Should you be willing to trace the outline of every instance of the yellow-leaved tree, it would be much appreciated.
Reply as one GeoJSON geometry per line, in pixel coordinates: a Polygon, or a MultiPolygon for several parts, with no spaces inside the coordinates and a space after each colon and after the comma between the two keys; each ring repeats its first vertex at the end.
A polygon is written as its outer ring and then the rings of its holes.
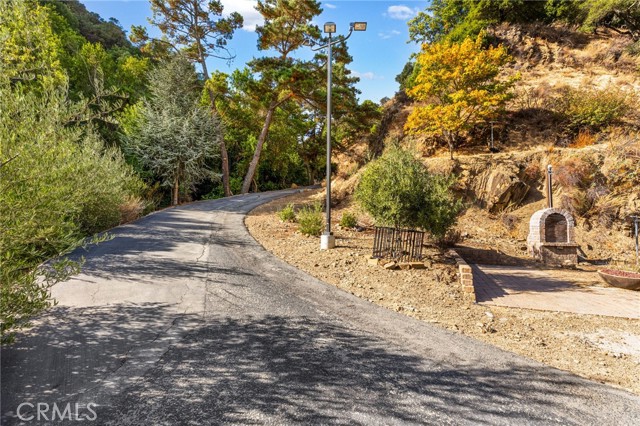
{"type": "Polygon", "coordinates": [[[480,34],[475,40],[468,38],[460,43],[443,42],[423,45],[417,60],[418,73],[415,79],[415,84],[408,92],[409,96],[420,102],[410,114],[404,127],[408,133],[434,135],[441,134],[448,145],[452,159],[459,136],[479,123],[496,118],[499,112],[511,96],[509,90],[520,76],[516,75],[509,78],[499,79],[502,68],[512,60],[504,46],[483,48],[483,40],[486,34],[480,34]]]}

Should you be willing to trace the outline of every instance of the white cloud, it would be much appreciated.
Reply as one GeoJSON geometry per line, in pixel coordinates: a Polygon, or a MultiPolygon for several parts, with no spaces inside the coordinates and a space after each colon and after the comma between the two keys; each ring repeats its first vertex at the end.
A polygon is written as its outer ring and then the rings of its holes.
{"type": "Polygon", "coordinates": [[[372,72],[365,72],[363,73],[353,70],[352,73],[355,77],[357,77],[361,79],[372,80],[379,80],[383,78],[384,77],[379,76],[372,72]]]}
{"type": "Polygon", "coordinates": [[[326,8],[331,9],[336,9],[337,7],[338,6],[329,3],[325,3],[323,4],[326,8]]]}
{"type": "Polygon", "coordinates": [[[413,9],[407,6],[403,5],[396,5],[388,7],[386,15],[392,19],[403,20],[407,20],[411,18],[417,14],[419,10],[418,8],[413,9]]]}
{"type": "Polygon", "coordinates": [[[379,32],[378,34],[381,39],[388,39],[401,34],[401,32],[396,30],[389,30],[391,31],[379,32]]]}
{"type": "Polygon", "coordinates": [[[255,31],[257,25],[261,25],[264,23],[262,15],[254,8],[258,1],[255,0],[221,0],[224,7],[224,15],[228,15],[232,12],[238,12],[243,16],[244,20],[243,30],[251,32],[255,31]]]}

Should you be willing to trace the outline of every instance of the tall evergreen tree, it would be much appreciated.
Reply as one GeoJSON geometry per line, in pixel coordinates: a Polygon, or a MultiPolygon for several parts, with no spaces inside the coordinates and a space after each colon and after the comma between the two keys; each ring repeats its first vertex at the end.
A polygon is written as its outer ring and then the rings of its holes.
{"type": "Polygon", "coordinates": [[[141,165],[159,179],[163,185],[172,188],[172,205],[178,204],[181,187],[187,190],[195,184],[214,175],[207,161],[216,157],[222,138],[222,131],[218,117],[199,105],[199,99],[202,88],[201,83],[193,67],[188,60],[179,55],[169,61],[162,64],[150,74],[150,96],[142,108],[140,121],[129,134],[126,149],[137,158],[141,165]]]}

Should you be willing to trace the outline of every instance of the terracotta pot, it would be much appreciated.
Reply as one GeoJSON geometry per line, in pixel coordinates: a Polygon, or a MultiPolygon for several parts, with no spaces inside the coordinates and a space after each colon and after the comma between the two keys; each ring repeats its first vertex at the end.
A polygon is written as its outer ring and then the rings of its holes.
{"type": "Polygon", "coordinates": [[[598,273],[603,280],[608,284],[615,287],[626,289],[636,290],[640,290],[640,277],[626,277],[609,274],[602,271],[598,271],[598,273]]]}

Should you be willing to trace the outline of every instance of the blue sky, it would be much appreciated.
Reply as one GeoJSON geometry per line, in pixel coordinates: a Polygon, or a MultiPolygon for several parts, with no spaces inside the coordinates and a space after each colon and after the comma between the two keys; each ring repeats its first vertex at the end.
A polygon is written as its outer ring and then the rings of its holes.
{"type": "MultiPolygon", "coordinates": [[[[384,97],[392,97],[398,87],[395,79],[412,53],[418,51],[419,47],[413,43],[407,43],[408,37],[407,21],[419,11],[427,7],[429,1],[330,0],[321,2],[323,10],[322,14],[314,22],[321,27],[324,22],[331,21],[336,22],[338,34],[347,34],[350,21],[368,21],[367,32],[355,32],[347,42],[350,52],[354,60],[349,68],[362,79],[357,86],[361,93],[360,100],[370,99],[377,102],[384,97]]],[[[225,7],[225,13],[236,11],[244,16],[245,24],[243,29],[237,31],[229,44],[229,48],[237,55],[234,61],[229,65],[223,60],[209,59],[208,64],[210,70],[217,69],[228,73],[237,68],[241,68],[252,58],[268,54],[257,50],[257,39],[254,26],[262,24],[260,15],[254,10],[255,0],[221,0],[225,7]]],[[[89,10],[98,13],[103,19],[116,18],[125,30],[129,30],[131,25],[146,25],[152,35],[158,35],[157,31],[148,24],[147,19],[151,14],[148,1],[134,0],[81,0],[89,10]]],[[[310,52],[299,52],[302,58],[310,52]]]]}

